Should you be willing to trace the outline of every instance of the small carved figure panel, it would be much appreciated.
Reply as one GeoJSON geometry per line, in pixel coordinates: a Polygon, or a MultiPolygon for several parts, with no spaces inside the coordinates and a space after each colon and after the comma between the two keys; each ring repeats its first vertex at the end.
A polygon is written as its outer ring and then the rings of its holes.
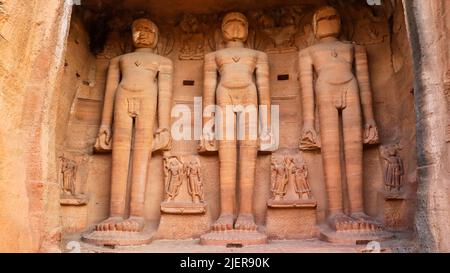
{"type": "Polygon", "coordinates": [[[308,172],[306,164],[301,155],[278,155],[272,157],[271,170],[271,188],[272,196],[268,203],[270,207],[290,207],[303,206],[308,204],[315,205],[315,201],[312,195],[310,185],[308,179],[308,172]]]}
{"type": "Polygon", "coordinates": [[[390,144],[392,145],[387,145],[380,147],[381,154],[385,162],[384,178],[385,188],[386,192],[400,192],[403,186],[404,166],[403,161],[399,154],[401,147],[397,144],[390,144]]]}
{"type": "Polygon", "coordinates": [[[204,201],[204,193],[202,181],[201,165],[198,157],[194,156],[170,156],[164,159],[165,188],[165,198],[161,205],[161,210],[166,213],[179,214],[187,213],[192,214],[201,213],[205,212],[206,205],[204,201]]]}

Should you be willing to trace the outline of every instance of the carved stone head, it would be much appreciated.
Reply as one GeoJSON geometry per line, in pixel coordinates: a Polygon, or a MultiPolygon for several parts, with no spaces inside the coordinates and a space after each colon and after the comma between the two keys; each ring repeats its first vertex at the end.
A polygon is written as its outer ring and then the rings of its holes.
{"type": "Polygon", "coordinates": [[[145,18],[141,18],[134,21],[132,25],[132,29],[133,41],[135,48],[155,48],[158,42],[159,35],[159,31],[157,26],[150,20],[145,18]]]}
{"type": "Polygon", "coordinates": [[[245,15],[241,13],[237,12],[231,12],[226,15],[223,20],[222,25],[222,29],[223,37],[226,42],[231,41],[238,41],[245,42],[248,37],[248,21],[245,15]]]}
{"type": "Polygon", "coordinates": [[[341,18],[337,10],[330,6],[326,6],[317,10],[313,18],[313,23],[314,33],[317,39],[321,39],[329,37],[333,37],[337,38],[340,34],[341,30],[341,18]]]}

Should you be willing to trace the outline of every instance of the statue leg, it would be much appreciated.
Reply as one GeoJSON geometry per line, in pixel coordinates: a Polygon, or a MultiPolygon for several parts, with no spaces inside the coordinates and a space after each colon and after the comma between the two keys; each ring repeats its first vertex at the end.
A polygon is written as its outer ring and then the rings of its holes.
{"type": "Polygon", "coordinates": [[[153,130],[156,111],[156,103],[154,100],[147,98],[142,98],[140,104],[139,112],[135,120],[135,131],[133,145],[131,180],[130,209],[130,217],[126,220],[121,222],[116,225],[119,230],[139,232],[144,228],[144,202],[147,177],[148,164],[151,157],[153,138],[153,130]]]}
{"type": "MultiPolygon", "coordinates": [[[[235,113],[226,113],[226,105],[232,104],[224,94],[218,98],[219,105],[222,111],[222,118],[220,126],[222,131],[222,137],[219,141],[219,159],[220,195],[221,213],[218,220],[211,226],[214,231],[221,231],[233,229],[235,200],[236,194],[236,176],[237,146],[235,124],[230,124],[227,126],[233,126],[233,135],[230,140],[226,133],[227,120],[230,122],[235,123],[235,113]]],[[[224,92],[219,92],[220,94],[224,92]]]]}
{"type": "Polygon", "coordinates": [[[213,230],[218,231],[230,230],[233,229],[234,213],[234,208],[236,193],[236,171],[237,145],[236,141],[229,141],[223,140],[219,141],[219,145],[220,183],[221,213],[219,218],[213,225],[213,230]]]}
{"type": "Polygon", "coordinates": [[[322,149],[321,149],[324,172],[325,183],[327,195],[328,211],[328,222],[331,228],[335,230],[345,230],[349,228],[353,222],[351,218],[345,215],[343,211],[342,183],[341,178],[340,137],[339,114],[334,104],[333,97],[329,94],[334,94],[336,90],[331,90],[337,87],[334,86],[322,86],[322,89],[318,84],[319,102],[320,134],[322,145],[322,149]]]}
{"type": "Polygon", "coordinates": [[[127,190],[127,186],[129,163],[131,145],[132,129],[132,118],[128,115],[127,102],[125,98],[117,99],[115,104],[114,121],[112,144],[113,148],[112,153],[112,165],[111,184],[110,217],[96,226],[95,229],[101,231],[116,230],[116,224],[121,221],[122,221],[125,213],[126,204],[125,203],[127,190]]]}
{"type": "Polygon", "coordinates": [[[255,224],[253,212],[253,198],[255,179],[256,163],[258,147],[258,101],[256,88],[250,88],[250,89],[242,91],[241,103],[245,106],[245,111],[239,114],[239,124],[243,123],[244,127],[238,126],[239,130],[245,130],[242,132],[238,132],[238,135],[244,136],[240,138],[239,153],[239,184],[240,188],[239,209],[239,213],[234,227],[239,230],[249,230],[253,231],[257,230],[257,225],[255,224]]]}
{"type": "Polygon", "coordinates": [[[257,141],[250,141],[246,140],[241,142],[239,150],[239,179],[240,191],[239,206],[239,213],[238,217],[236,221],[235,228],[241,230],[257,230],[257,225],[255,224],[253,212],[253,197],[255,177],[256,163],[258,146],[257,145],[257,141]]]}
{"type": "Polygon", "coordinates": [[[375,221],[364,213],[363,171],[363,148],[362,123],[362,116],[359,95],[356,82],[348,84],[351,86],[347,93],[347,106],[342,113],[343,125],[344,145],[346,177],[348,188],[350,211],[352,218],[357,220],[352,229],[375,229],[377,225],[375,221]]]}

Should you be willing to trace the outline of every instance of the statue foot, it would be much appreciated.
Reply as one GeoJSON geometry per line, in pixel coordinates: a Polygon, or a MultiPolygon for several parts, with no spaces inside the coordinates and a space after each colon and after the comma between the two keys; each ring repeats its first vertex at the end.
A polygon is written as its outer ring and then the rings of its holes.
{"type": "Polygon", "coordinates": [[[116,229],[119,231],[138,232],[142,231],[144,227],[145,221],[143,217],[137,217],[133,216],[116,224],[116,229]]]}
{"type": "Polygon", "coordinates": [[[344,231],[353,230],[354,226],[355,220],[348,216],[342,213],[332,215],[328,218],[328,222],[331,228],[337,231],[344,231]]]}
{"type": "Polygon", "coordinates": [[[371,217],[362,212],[357,212],[359,213],[352,213],[351,216],[355,221],[356,225],[356,229],[363,231],[378,231],[382,229],[382,227],[380,223],[379,223],[371,217]]]}
{"type": "Polygon", "coordinates": [[[232,230],[233,228],[233,222],[234,218],[232,214],[221,214],[219,218],[212,226],[212,230],[215,231],[223,231],[232,230]]]}
{"type": "Polygon", "coordinates": [[[250,231],[255,231],[257,230],[257,226],[254,221],[254,216],[251,214],[239,214],[235,224],[235,229],[239,230],[250,231]]]}
{"type": "Polygon", "coordinates": [[[124,220],[123,219],[122,217],[110,217],[96,225],[95,226],[95,231],[115,231],[116,229],[116,224],[124,220]]]}

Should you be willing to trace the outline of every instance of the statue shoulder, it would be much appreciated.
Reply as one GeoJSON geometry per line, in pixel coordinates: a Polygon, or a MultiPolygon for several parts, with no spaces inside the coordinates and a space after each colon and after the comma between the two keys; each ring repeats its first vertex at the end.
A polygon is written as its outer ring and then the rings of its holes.
{"type": "Polygon", "coordinates": [[[302,48],[299,52],[299,56],[302,57],[309,57],[310,55],[311,49],[314,48],[314,45],[311,46],[303,49],[302,48]]]}
{"type": "Polygon", "coordinates": [[[158,54],[159,61],[161,65],[168,65],[173,66],[173,62],[170,58],[159,55],[158,54]]]}
{"type": "Polygon", "coordinates": [[[206,62],[207,61],[211,61],[214,60],[216,56],[216,52],[208,52],[210,53],[206,53],[204,58],[206,62]]]}
{"type": "Polygon", "coordinates": [[[159,64],[160,68],[159,70],[162,72],[173,72],[173,61],[170,59],[169,58],[158,55],[159,60],[159,64]]]}
{"type": "Polygon", "coordinates": [[[124,55],[120,55],[122,56],[113,57],[115,58],[110,59],[110,65],[115,65],[119,64],[120,61],[124,55]]]}
{"type": "Polygon", "coordinates": [[[266,53],[262,51],[255,50],[255,51],[257,54],[259,61],[266,61],[268,60],[268,56],[267,53],[266,53]]]}

